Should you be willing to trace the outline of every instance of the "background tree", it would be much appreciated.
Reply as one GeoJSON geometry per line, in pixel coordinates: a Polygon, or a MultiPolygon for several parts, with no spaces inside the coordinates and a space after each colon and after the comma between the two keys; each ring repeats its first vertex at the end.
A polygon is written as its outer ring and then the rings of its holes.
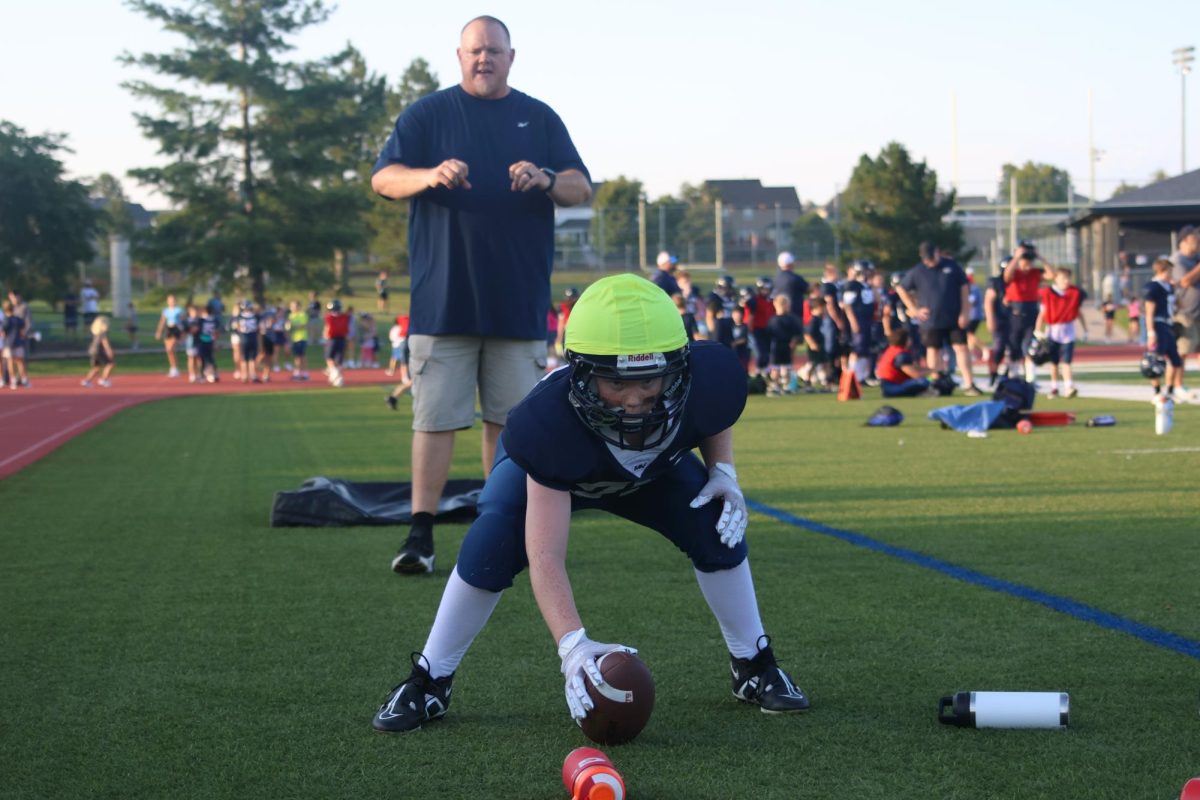
{"type": "Polygon", "coordinates": [[[790,231],[791,250],[798,259],[811,258],[815,260],[830,257],[834,249],[834,230],[827,220],[815,212],[808,212],[801,215],[792,225],[790,231]]]}
{"type": "Polygon", "coordinates": [[[8,287],[17,289],[26,297],[40,297],[54,302],[64,294],[78,264],[91,260],[98,215],[89,202],[87,188],[81,183],[64,178],[64,168],[57,156],[61,152],[69,152],[62,135],[50,134],[31,136],[11,122],[0,121],[0,280],[8,287]]]}
{"type": "Polygon", "coordinates": [[[124,84],[135,96],[158,106],[158,114],[136,114],[138,124],[170,162],[165,166],[133,170],[130,174],[167,197],[177,209],[160,216],[146,238],[144,254],[161,265],[181,269],[195,277],[214,277],[228,285],[245,276],[256,299],[263,299],[267,275],[310,283],[327,278],[335,254],[363,244],[369,231],[363,220],[369,198],[361,189],[360,167],[373,121],[383,111],[383,81],[369,73],[353,47],[319,62],[286,62],[287,37],[326,19],[330,11],[318,0],[203,0],[175,5],[143,0],[129,0],[130,7],[185,38],[186,46],[164,54],[123,55],[125,65],[137,65],[169,79],[172,85],[161,86],[138,80],[124,84]]]}
{"type": "Polygon", "coordinates": [[[860,159],[840,200],[841,213],[837,233],[856,257],[871,259],[877,266],[889,271],[907,269],[916,262],[918,244],[924,240],[933,241],[948,252],[962,256],[963,234],[960,224],[943,222],[954,205],[955,192],[939,193],[936,173],[923,162],[914,162],[902,144],[891,142],[874,159],[864,154],[860,159]]]}
{"type": "Polygon", "coordinates": [[[379,152],[388,138],[399,115],[420,98],[437,91],[440,87],[437,75],[430,71],[428,62],[421,58],[415,58],[401,76],[395,89],[388,91],[385,111],[377,130],[373,129],[374,148],[369,158],[361,164],[361,173],[372,200],[367,220],[372,233],[367,248],[368,259],[374,268],[407,271],[408,265],[408,218],[409,204],[407,200],[390,201],[376,195],[369,189],[369,176],[379,152]]]}
{"type": "Polygon", "coordinates": [[[639,239],[638,220],[638,202],[643,192],[642,182],[619,176],[603,183],[593,197],[592,206],[595,212],[591,224],[591,239],[593,246],[603,255],[636,253],[639,239]]]}
{"type": "Polygon", "coordinates": [[[1002,168],[1002,175],[998,189],[998,197],[1001,205],[1008,204],[1011,178],[1017,177],[1017,204],[1054,203],[1067,203],[1071,182],[1069,172],[1053,166],[1028,161],[1020,167],[1005,163],[1002,168]]]}

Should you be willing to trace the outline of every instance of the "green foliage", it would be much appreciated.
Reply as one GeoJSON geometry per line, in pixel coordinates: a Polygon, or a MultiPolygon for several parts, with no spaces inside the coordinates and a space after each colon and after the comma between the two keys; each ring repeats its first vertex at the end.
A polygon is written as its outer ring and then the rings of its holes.
{"type": "Polygon", "coordinates": [[[430,71],[428,62],[421,58],[415,58],[401,76],[396,88],[387,92],[387,111],[374,142],[375,150],[361,167],[372,199],[367,219],[372,234],[366,249],[370,261],[381,268],[406,271],[408,264],[408,220],[409,204],[407,200],[391,201],[374,194],[369,188],[369,176],[379,149],[390,134],[393,121],[418,99],[439,90],[438,76],[430,71]]]}
{"type": "Polygon", "coordinates": [[[680,242],[690,249],[698,247],[702,248],[712,246],[715,241],[715,201],[720,198],[718,191],[704,185],[693,185],[685,183],[680,186],[680,200],[687,206],[679,225],[677,234],[680,242]]]}
{"type": "Polygon", "coordinates": [[[1002,166],[1002,175],[998,189],[998,199],[1001,204],[1009,203],[1010,181],[1014,176],[1017,181],[1017,196],[1018,204],[1051,203],[1066,203],[1069,196],[1071,182],[1069,172],[1050,165],[1028,161],[1020,167],[1007,163],[1002,166]]]}
{"type": "Polygon", "coordinates": [[[809,258],[815,250],[819,257],[828,257],[832,255],[834,248],[834,232],[832,226],[820,215],[815,212],[808,212],[800,216],[792,225],[790,232],[790,247],[797,258],[809,258]]]}
{"type": "Polygon", "coordinates": [[[643,192],[642,182],[619,176],[603,183],[593,197],[592,206],[596,213],[591,222],[591,241],[598,252],[610,254],[622,251],[629,247],[637,248],[638,242],[638,204],[643,192]]]}
{"type": "Polygon", "coordinates": [[[325,283],[335,253],[362,245],[370,232],[364,217],[370,203],[361,174],[362,161],[371,159],[384,109],[384,81],[368,71],[362,57],[351,47],[317,62],[289,62],[282,58],[291,47],[286,39],[308,26],[324,21],[331,11],[318,0],[203,0],[180,7],[146,0],[129,0],[130,7],[185,38],[185,47],[161,54],[123,55],[123,61],[160,74],[168,86],[137,80],[124,84],[137,97],[158,106],[157,114],[139,113],[136,118],[145,135],[157,140],[167,165],[133,170],[130,174],[164,194],[177,208],[160,216],[143,243],[142,253],[152,264],[184,270],[194,277],[215,277],[225,286],[246,278],[256,298],[263,298],[266,274],[303,283],[325,283]]]}
{"type": "Polygon", "coordinates": [[[131,238],[134,232],[134,221],[128,205],[128,199],[119,179],[108,173],[103,173],[96,180],[92,187],[92,192],[104,201],[99,221],[101,229],[111,237],[131,238]]]}
{"type": "Polygon", "coordinates": [[[955,192],[939,193],[936,173],[924,161],[914,162],[903,144],[891,142],[873,159],[864,153],[840,199],[841,213],[837,232],[855,257],[870,259],[884,271],[907,269],[916,262],[919,242],[926,240],[933,241],[947,252],[958,253],[963,245],[963,234],[960,224],[943,222],[955,203],[955,192]]]}
{"type": "Polygon", "coordinates": [[[99,216],[89,204],[87,188],[79,182],[66,179],[58,154],[67,150],[63,135],[49,134],[31,136],[15,124],[0,120],[0,282],[17,289],[27,298],[40,297],[55,300],[64,293],[78,263],[90,260],[93,255],[92,241],[99,216]]]}

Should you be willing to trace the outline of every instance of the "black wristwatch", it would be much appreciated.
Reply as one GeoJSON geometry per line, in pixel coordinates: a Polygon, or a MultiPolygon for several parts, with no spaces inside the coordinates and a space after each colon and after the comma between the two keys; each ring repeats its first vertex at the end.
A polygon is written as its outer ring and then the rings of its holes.
{"type": "Polygon", "coordinates": [[[543,191],[548,193],[554,188],[557,178],[557,172],[547,167],[542,167],[541,170],[549,179],[549,184],[543,191]]]}

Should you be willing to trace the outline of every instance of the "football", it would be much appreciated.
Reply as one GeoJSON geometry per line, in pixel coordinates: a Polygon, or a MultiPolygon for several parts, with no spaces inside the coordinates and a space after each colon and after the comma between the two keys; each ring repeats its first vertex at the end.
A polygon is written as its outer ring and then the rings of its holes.
{"type": "Polygon", "coordinates": [[[579,724],[588,739],[600,744],[621,744],[633,740],[645,727],[653,710],[655,699],[655,690],[653,678],[648,668],[637,656],[621,651],[615,651],[598,658],[597,663],[607,685],[601,690],[587,682],[587,690],[595,706],[579,724]]]}

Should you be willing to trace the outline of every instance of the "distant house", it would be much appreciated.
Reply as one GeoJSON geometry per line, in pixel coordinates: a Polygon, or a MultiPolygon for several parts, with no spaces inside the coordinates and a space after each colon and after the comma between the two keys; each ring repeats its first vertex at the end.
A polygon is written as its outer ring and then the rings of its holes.
{"type": "Polygon", "coordinates": [[[775,252],[790,247],[790,228],[803,212],[803,207],[794,186],[764,186],[760,179],[734,179],[730,180],[708,180],[702,185],[721,200],[723,233],[725,242],[725,260],[735,262],[758,261],[773,261],[775,252]]]}
{"type": "Polygon", "coordinates": [[[1120,253],[1135,254],[1145,255],[1151,258],[1172,252],[1175,246],[1175,233],[1185,225],[1200,224],[1200,169],[1120,194],[1104,202],[1090,206],[1072,218],[1068,226],[1080,234],[1080,270],[1096,278],[1118,269],[1120,253]]]}

